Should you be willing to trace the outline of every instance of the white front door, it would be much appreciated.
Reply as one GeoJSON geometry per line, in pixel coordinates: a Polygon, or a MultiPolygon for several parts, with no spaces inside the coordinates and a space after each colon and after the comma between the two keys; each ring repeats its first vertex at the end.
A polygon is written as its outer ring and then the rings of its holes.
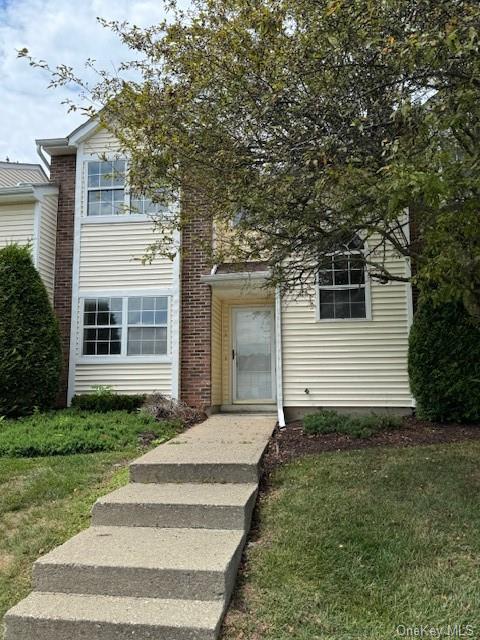
{"type": "Polygon", "coordinates": [[[272,307],[256,307],[242,308],[233,308],[233,347],[232,352],[233,374],[233,402],[249,402],[254,403],[273,402],[276,396],[275,389],[275,357],[274,334],[274,313],[272,307]]]}

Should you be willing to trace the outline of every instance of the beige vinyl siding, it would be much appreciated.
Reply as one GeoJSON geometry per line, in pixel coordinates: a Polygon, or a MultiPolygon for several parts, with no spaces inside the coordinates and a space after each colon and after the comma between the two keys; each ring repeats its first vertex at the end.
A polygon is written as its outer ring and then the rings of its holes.
{"type": "Polygon", "coordinates": [[[24,204],[11,204],[0,206],[0,248],[8,244],[15,243],[24,245],[33,240],[34,230],[34,203],[28,203],[24,204]]]}
{"type": "MultiPolygon", "coordinates": [[[[74,378],[74,393],[78,394],[91,392],[94,385],[110,385],[117,393],[150,393],[156,391],[170,395],[172,391],[172,362],[130,361],[126,355],[118,362],[92,358],[86,362],[82,357],[83,321],[80,314],[81,299],[86,296],[96,297],[106,290],[133,296],[140,291],[166,289],[169,296],[173,295],[173,287],[179,283],[173,283],[173,263],[165,258],[157,258],[150,264],[143,264],[142,259],[148,247],[154,240],[152,222],[133,219],[126,215],[114,220],[109,219],[103,222],[97,217],[93,222],[86,215],[86,158],[82,159],[83,154],[100,156],[118,151],[118,145],[113,137],[101,128],[82,144],[80,159],[80,187],[77,213],[80,217],[78,249],[78,278],[79,302],[75,369],[74,378]]],[[[170,314],[170,337],[178,328],[171,325],[172,319],[170,314]]]]}
{"type": "Polygon", "coordinates": [[[211,358],[212,380],[212,406],[222,405],[222,301],[213,294],[212,301],[212,354],[211,358]]]}
{"type": "Polygon", "coordinates": [[[119,143],[112,134],[103,128],[100,128],[84,142],[84,153],[89,154],[96,154],[100,155],[119,152],[119,143]]]}
{"type": "Polygon", "coordinates": [[[38,243],[38,268],[49,294],[51,300],[53,300],[55,271],[56,235],[57,213],[58,197],[56,196],[45,196],[41,203],[40,225],[38,243]]]}
{"type": "Polygon", "coordinates": [[[153,234],[150,222],[122,222],[114,224],[83,224],[81,230],[79,285],[81,292],[105,289],[130,289],[155,287],[159,288],[172,286],[173,269],[172,262],[164,258],[157,258],[150,264],[142,264],[141,260],[147,248],[153,242],[153,234]]]}
{"type": "MultiPolygon", "coordinates": [[[[372,281],[370,288],[372,320],[316,322],[316,311],[311,299],[284,300],[282,314],[283,368],[284,406],[345,407],[412,407],[407,370],[407,361],[409,322],[406,284],[393,282],[383,285],[372,281]]],[[[405,272],[405,262],[391,255],[388,265],[393,273],[401,274],[405,272]]]]}
{"type": "Polygon", "coordinates": [[[88,364],[77,364],[75,375],[75,392],[79,394],[91,392],[94,385],[109,385],[118,393],[132,394],[150,393],[157,391],[169,395],[171,394],[171,363],[150,363],[132,364],[128,363],[96,364],[92,362],[88,364]]]}

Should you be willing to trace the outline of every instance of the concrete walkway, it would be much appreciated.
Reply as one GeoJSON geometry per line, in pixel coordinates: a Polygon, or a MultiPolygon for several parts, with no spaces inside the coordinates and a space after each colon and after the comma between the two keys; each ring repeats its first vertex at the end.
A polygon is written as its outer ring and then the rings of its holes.
{"type": "Polygon", "coordinates": [[[277,420],[273,415],[223,415],[216,415],[134,461],[130,466],[130,484],[98,500],[93,509],[92,526],[37,561],[33,567],[34,591],[5,615],[6,640],[216,640],[231,596],[257,493],[261,458],[277,420]]]}

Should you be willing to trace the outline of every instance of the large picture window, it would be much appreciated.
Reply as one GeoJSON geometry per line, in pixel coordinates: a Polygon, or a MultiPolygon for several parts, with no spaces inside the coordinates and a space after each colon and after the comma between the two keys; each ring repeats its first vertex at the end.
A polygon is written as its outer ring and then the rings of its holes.
{"type": "Polygon", "coordinates": [[[130,193],[127,187],[127,179],[126,162],[122,159],[110,160],[96,160],[87,162],[87,207],[86,212],[88,217],[118,216],[125,215],[157,215],[165,211],[165,207],[152,201],[152,199],[143,195],[130,193]]]}
{"type": "Polygon", "coordinates": [[[320,320],[366,319],[368,315],[366,289],[365,267],[361,259],[361,252],[363,248],[363,244],[359,238],[355,237],[343,250],[325,257],[318,272],[317,280],[318,290],[318,314],[320,320]]]}
{"type": "Polygon", "coordinates": [[[168,342],[169,296],[136,296],[134,297],[90,297],[84,299],[83,308],[83,335],[82,356],[161,356],[168,355],[169,346],[168,342]]]}

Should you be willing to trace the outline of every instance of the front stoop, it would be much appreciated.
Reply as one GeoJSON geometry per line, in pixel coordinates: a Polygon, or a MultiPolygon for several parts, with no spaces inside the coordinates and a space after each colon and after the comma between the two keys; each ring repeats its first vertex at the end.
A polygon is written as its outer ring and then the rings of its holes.
{"type": "Polygon", "coordinates": [[[93,509],[92,526],[34,563],[34,591],[5,615],[5,640],[216,640],[231,596],[257,493],[261,459],[275,424],[274,416],[216,415],[130,464],[131,483],[98,500],[93,509]]]}

